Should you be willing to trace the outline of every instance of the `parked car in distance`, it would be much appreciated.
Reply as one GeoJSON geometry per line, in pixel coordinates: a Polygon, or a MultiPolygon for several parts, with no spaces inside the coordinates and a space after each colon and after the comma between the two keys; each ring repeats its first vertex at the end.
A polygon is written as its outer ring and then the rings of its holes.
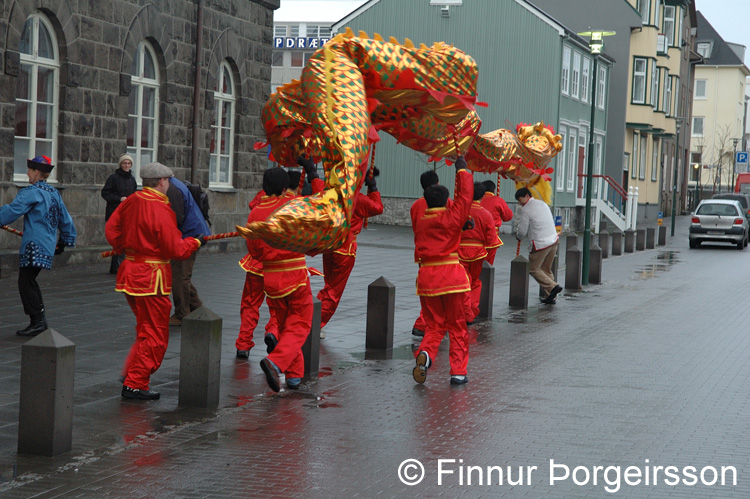
{"type": "Polygon", "coordinates": [[[712,196],[712,199],[726,199],[735,200],[739,201],[744,211],[746,218],[750,219],[750,195],[743,193],[718,193],[712,196]]]}
{"type": "Polygon", "coordinates": [[[727,242],[736,244],[740,251],[748,245],[748,239],[750,231],[750,224],[739,201],[726,199],[711,199],[701,201],[692,216],[689,231],[689,248],[696,248],[703,242],[727,242]]]}

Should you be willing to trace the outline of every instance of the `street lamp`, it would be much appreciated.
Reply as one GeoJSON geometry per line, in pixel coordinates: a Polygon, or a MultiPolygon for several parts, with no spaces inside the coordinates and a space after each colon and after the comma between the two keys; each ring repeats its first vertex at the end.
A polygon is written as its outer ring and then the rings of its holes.
{"type": "Polygon", "coordinates": [[[677,158],[675,164],[673,179],[673,191],[671,211],[671,228],[670,237],[673,237],[675,232],[676,202],[676,190],[677,186],[678,170],[680,166],[680,135],[682,120],[679,116],[675,118],[676,124],[676,150],[677,158]]]}
{"type": "Polygon", "coordinates": [[[594,149],[595,145],[594,136],[594,126],[596,106],[596,94],[598,74],[598,55],[602,51],[604,42],[602,37],[617,34],[613,31],[588,31],[577,34],[580,36],[586,36],[590,37],[590,41],[589,45],[590,51],[593,56],[593,68],[591,80],[591,107],[587,169],[585,216],[584,226],[583,245],[582,272],[581,281],[582,285],[589,285],[590,252],[591,238],[591,214],[593,179],[593,173],[594,149]]]}
{"type": "Polygon", "coordinates": [[[732,140],[733,144],[734,155],[733,156],[733,169],[732,186],[730,187],[734,188],[734,184],[736,183],[736,163],[737,155],[736,153],[737,149],[737,145],[740,140],[739,138],[734,138],[730,140],[732,140]]]}
{"type": "Polygon", "coordinates": [[[699,201],[698,199],[699,193],[700,169],[700,164],[696,162],[693,166],[696,175],[695,192],[694,209],[697,208],[698,203],[699,201]]]}

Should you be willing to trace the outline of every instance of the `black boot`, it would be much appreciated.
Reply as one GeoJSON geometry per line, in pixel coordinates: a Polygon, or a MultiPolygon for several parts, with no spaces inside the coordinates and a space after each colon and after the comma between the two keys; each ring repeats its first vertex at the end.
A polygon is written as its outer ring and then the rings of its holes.
{"type": "Polygon", "coordinates": [[[16,332],[17,335],[22,336],[35,336],[45,331],[48,327],[47,323],[46,318],[43,312],[41,314],[33,315],[31,317],[30,325],[23,329],[16,332]]]}

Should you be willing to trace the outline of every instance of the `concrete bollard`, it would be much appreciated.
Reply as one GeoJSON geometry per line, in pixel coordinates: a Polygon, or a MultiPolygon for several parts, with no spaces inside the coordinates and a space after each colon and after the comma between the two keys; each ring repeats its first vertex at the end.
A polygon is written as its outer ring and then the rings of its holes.
{"type": "Polygon", "coordinates": [[[21,346],[20,401],[19,408],[18,453],[49,456],[53,456],[71,451],[72,445],[73,394],[75,365],[75,344],[52,329],[48,329],[21,346]]]}
{"type": "Polygon", "coordinates": [[[636,250],[641,251],[645,250],[646,230],[641,228],[636,230],[636,250]]]}
{"type": "Polygon", "coordinates": [[[635,234],[633,230],[629,229],[625,231],[625,253],[633,253],[634,251],[635,234]]]}
{"type": "Polygon", "coordinates": [[[599,246],[594,244],[590,247],[589,268],[589,284],[601,284],[602,268],[603,268],[602,261],[603,257],[602,250],[599,246]]]}
{"type": "Polygon", "coordinates": [[[495,268],[487,262],[483,261],[482,270],[480,275],[481,289],[479,304],[479,318],[491,318],[493,313],[494,291],[495,268]]]}
{"type": "Polygon", "coordinates": [[[620,230],[616,230],[611,233],[612,245],[612,256],[619,256],[623,254],[623,234],[620,230]]]}
{"type": "Polygon", "coordinates": [[[602,254],[602,258],[605,259],[609,257],[609,248],[610,234],[606,230],[602,230],[599,234],[598,241],[598,245],[601,250],[602,254]]]}
{"type": "Polygon", "coordinates": [[[582,252],[576,245],[568,247],[566,251],[566,264],[565,287],[566,290],[577,291],[581,289],[581,284],[582,280],[581,276],[582,268],[582,252]]]}
{"type": "Polygon", "coordinates": [[[395,301],[395,286],[384,277],[382,276],[368,286],[367,304],[366,335],[365,348],[369,348],[385,350],[393,348],[394,323],[395,301]]]}
{"type": "Polygon", "coordinates": [[[512,260],[511,265],[510,281],[509,300],[509,306],[513,307],[524,308],[528,308],[529,278],[529,261],[524,257],[520,255],[512,260]]]}
{"type": "Polygon", "coordinates": [[[569,233],[566,237],[566,244],[565,248],[567,253],[567,249],[574,246],[577,246],[578,243],[577,239],[577,235],[574,233],[569,233]]]}
{"type": "Polygon", "coordinates": [[[318,375],[319,367],[320,339],[321,309],[321,302],[313,295],[313,313],[311,330],[309,335],[302,348],[305,367],[304,376],[304,380],[317,379],[318,375]]]}
{"type": "Polygon", "coordinates": [[[211,408],[218,406],[220,390],[222,334],[223,319],[203,305],[183,318],[181,337],[179,387],[178,402],[180,406],[192,407],[211,408]]]}
{"type": "Polygon", "coordinates": [[[656,232],[655,228],[651,227],[650,227],[646,229],[646,248],[649,249],[654,249],[655,247],[655,232],[656,232]]]}
{"type": "Polygon", "coordinates": [[[667,230],[666,226],[662,225],[659,226],[658,237],[658,245],[661,246],[665,246],[666,244],[666,240],[667,230]]]}

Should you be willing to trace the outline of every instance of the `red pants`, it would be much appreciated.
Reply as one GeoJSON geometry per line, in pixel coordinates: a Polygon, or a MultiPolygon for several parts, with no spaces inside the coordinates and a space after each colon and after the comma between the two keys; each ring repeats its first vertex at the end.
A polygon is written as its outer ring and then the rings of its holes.
{"type": "MultiPolygon", "coordinates": [[[[241,324],[239,333],[235,344],[236,350],[249,350],[255,345],[253,339],[253,334],[259,319],[259,310],[265,298],[263,281],[263,277],[247,271],[241,302],[241,324]]],[[[265,328],[266,334],[271,333],[278,336],[278,321],[272,313],[268,323],[265,328]]]]}
{"type": "Polygon", "coordinates": [[[463,308],[466,293],[455,293],[431,297],[420,296],[422,308],[427,325],[424,336],[418,350],[414,352],[416,357],[420,351],[425,351],[429,355],[431,362],[435,361],[440,343],[448,330],[450,343],[449,347],[450,375],[466,375],[469,355],[468,342],[468,333],[463,308]]]}
{"type": "Polygon", "coordinates": [[[321,327],[325,326],[335,312],[345,289],[347,282],[355,263],[355,257],[332,252],[323,254],[323,262],[325,285],[319,292],[317,297],[321,302],[321,327]]]}
{"type": "Polygon", "coordinates": [[[487,248],[487,256],[485,259],[490,265],[494,265],[494,262],[496,254],[497,248],[487,248]]]}
{"type": "Polygon", "coordinates": [[[426,323],[423,309],[421,309],[420,312],[419,316],[415,322],[413,328],[414,328],[420,331],[425,332],[427,326],[426,323]]]}
{"type": "Polygon", "coordinates": [[[465,293],[465,298],[464,311],[467,322],[473,322],[479,313],[479,303],[481,295],[481,272],[484,259],[470,262],[461,262],[465,269],[469,278],[471,289],[468,293],[465,293]]]}
{"type": "Polygon", "coordinates": [[[299,287],[289,295],[281,298],[265,298],[272,315],[276,317],[279,326],[278,343],[272,353],[267,358],[289,377],[296,377],[300,378],[304,376],[304,360],[301,349],[309,334],[312,324],[313,306],[309,280],[307,285],[299,287]]]}
{"type": "Polygon", "coordinates": [[[126,295],[127,301],[136,317],[136,339],[127,357],[123,370],[125,377],[124,385],[134,389],[148,390],[150,376],[160,367],[168,345],[169,333],[169,317],[172,305],[169,296],[160,295],[154,296],[136,296],[126,295]]]}

